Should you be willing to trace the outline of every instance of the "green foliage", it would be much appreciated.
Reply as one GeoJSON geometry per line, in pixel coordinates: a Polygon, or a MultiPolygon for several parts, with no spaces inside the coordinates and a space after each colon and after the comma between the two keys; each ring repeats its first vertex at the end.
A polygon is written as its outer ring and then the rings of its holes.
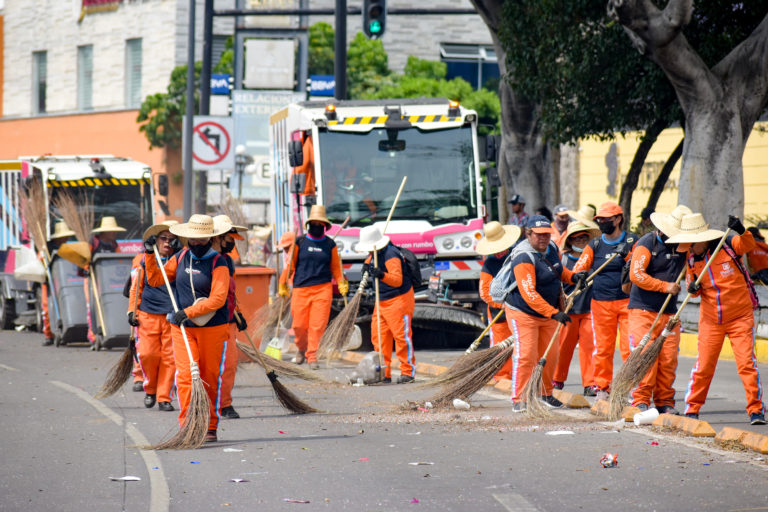
{"type": "Polygon", "coordinates": [[[309,74],[320,74],[329,75],[334,73],[334,29],[330,24],[323,22],[317,22],[309,27],[309,49],[308,53],[309,61],[309,74]]]}
{"type": "Polygon", "coordinates": [[[221,54],[219,62],[215,65],[212,71],[214,73],[228,74],[233,75],[234,73],[234,39],[232,35],[226,39],[224,52],[221,54]]]}
{"type": "Polygon", "coordinates": [[[447,66],[445,63],[438,61],[432,61],[418,58],[414,56],[409,56],[404,71],[404,75],[408,76],[428,78],[433,79],[440,80],[445,78],[447,74],[447,66]]]}
{"type": "Polygon", "coordinates": [[[353,99],[367,97],[379,87],[390,83],[390,71],[388,67],[388,56],[380,40],[370,40],[360,31],[350,43],[347,52],[347,74],[349,97],[353,99]]]}

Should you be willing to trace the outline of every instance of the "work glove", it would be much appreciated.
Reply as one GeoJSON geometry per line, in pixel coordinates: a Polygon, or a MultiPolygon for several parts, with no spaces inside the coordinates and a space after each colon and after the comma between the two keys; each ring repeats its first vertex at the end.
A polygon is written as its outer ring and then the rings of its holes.
{"type": "Polygon", "coordinates": [[[234,319],[238,330],[240,331],[244,331],[246,330],[248,326],[246,321],[242,315],[238,313],[234,314],[234,319]]]}
{"type": "Polygon", "coordinates": [[[744,234],[745,228],[741,221],[737,216],[729,215],[728,222],[727,224],[728,228],[740,235],[744,234]]]}
{"type": "Polygon", "coordinates": [[[178,252],[182,247],[181,241],[177,238],[175,238],[171,241],[170,246],[173,252],[174,253],[178,252]]]}
{"type": "Polygon", "coordinates": [[[696,294],[700,291],[701,287],[701,285],[696,283],[694,279],[688,286],[687,290],[691,295],[695,295],[696,294]]]}
{"type": "Polygon", "coordinates": [[[621,243],[616,246],[616,248],[615,252],[623,259],[625,259],[629,254],[631,250],[631,247],[626,243],[621,243]]]}
{"type": "Polygon", "coordinates": [[[568,314],[559,311],[553,315],[552,318],[553,319],[564,325],[565,325],[571,322],[571,319],[568,314]]]}
{"type": "Polygon", "coordinates": [[[135,316],[134,312],[129,312],[128,315],[128,324],[134,327],[138,327],[139,323],[135,316]]]}
{"type": "Polygon", "coordinates": [[[381,280],[386,274],[386,273],[379,268],[377,267],[372,267],[370,270],[370,274],[372,278],[381,280]]]}
{"type": "Polygon", "coordinates": [[[288,286],[289,285],[280,283],[278,287],[278,295],[282,297],[287,297],[290,295],[290,291],[288,286]]]}
{"type": "Polygon", "coordinates": [[[667,294],[674,294],[672,295],[679,293],[681,289],[680,285],[674,282],[669,282],[667,283],[666,284],[666,290],[665,290],[667,294]]]}
{"type": "Polygon", "coordinates": [[[180,309],[173,314],[173,319],[176,324],[181,325],[182,325],[183,322],[189,318],[184,309],[180,309]]]}
{"type": "Polygon", "coordinates": [[[349,290],[349,285],[348,281],[344,280],[338,283],[338,289],[341,295],[345,296],[348,294],[349,290]]]}
{"type": "Polygon", "coordinates": [[[156,245],[157,241],[157,236],[155,235],[150,235],[143,243],[144,249],[146,254],[153,254],[154,252],[154,246],[156,245]]]}
{"type": "Polygon", "coordinates": [[[589,274],[587,271],[581,271],[574,274],[572,278],[573,282],[577,287],[579,289],[583,288],[588,278],[589,274]]]}

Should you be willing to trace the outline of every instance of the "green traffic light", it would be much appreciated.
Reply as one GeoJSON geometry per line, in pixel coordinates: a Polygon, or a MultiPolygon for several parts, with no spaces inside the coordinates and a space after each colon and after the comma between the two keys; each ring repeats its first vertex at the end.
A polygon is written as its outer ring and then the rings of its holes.
{"type": "Polygon", "coordinates": [[[369,26],[369,30],[371,34],[377,34],[381,32],[382,28],[381,22],[377,20],[374,20],[370,22],[369,26]]]}

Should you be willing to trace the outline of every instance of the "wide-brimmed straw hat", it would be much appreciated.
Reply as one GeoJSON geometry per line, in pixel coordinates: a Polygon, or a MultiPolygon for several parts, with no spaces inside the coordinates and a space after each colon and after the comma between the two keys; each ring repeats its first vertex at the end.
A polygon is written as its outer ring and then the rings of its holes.
{"type": "Polygon", "coordinates": [[[667,236],[670,237],[679,234],[682,218],[686,215],[690,215],[693,213],[691,209],[684,205],[677,205],[671,213],[654,212],[650,214],[650,219],[654,226],[667,236]]]}
{"type": "Polygon", "coordinates": [[[174,220],[169,220],[150,226],[144,233],[142,239],[145,240],[151,236],[155,235],[155,236],[165,231],[169,231],[170,227],[178,224],[178,221],[174,220]]]}
{"type": "Polygon", "coordinates": [[[172,234],[188,239],[210,238],[227,232],[232,227],[224,225],[215,226],[212,218],[209,215],[195,214],[190,217],[188,222],[174,225],[169,229],[172,234]]]}
{"type": "Polygon", "coordinates": [[[482,239],[477,243],[476,252],[482,255],[489,255],[501,252],[509,248],[520,238],[522,231],[520,227],[509,225],[503,225],[497,221],[491,221],[483,226],[484,235],[482,239]]]}
{"type": "Polygon", "coordinates": [[[331,221],[327,218],[325,206],[321,205],[312,205],[309,216],[306,221],[305,225],[312,221],[317,221],[325,223],[329,228],[332,224],[331,221]]]}
{"type": "Polygon", "coordinates": [[[569,224],[565,234],[560,241],[559,247],[561,251],[564,250],[567,244],[568,238],[572,235],[579,232],[586,232],[593,238],[600,235],[600,231],[596,224],[592,223],[593,222],[585,223],[578,221],[574,221],[569,224]]]}
{"type": "Polygon", "coordinates": [[[356,246],[356,252],[370,252],[375,250],[377,251],[385,247],[389,244],[390,240],[388,236],[382,234],[377,226],[371,225],[372,226],[367,226],[361,229],[359,237],[361,238],[356,246]]]}
{"type": "Polygon", "coordinates": [[[668,238],[667,243],[689,243],[706,242],[720,238],[724,235],[724,231],[710,229],[701,212],[688,215],[684,215],[681,220],[681,223],[678,234],[668,238]]]}
{"type": "Polygon", "coordinates": [[[50,237],[51,241],[52,240],[60,238],[76,236],[76,233],[69,228],[65,221],[60,221],[55,223],[54,229],[54,233],[50,237]]]}
{"type": "Polygon", "coordinates": [[[247,227],[243,226],[235,225],[229,216],[222,214],[213,217],[214,224],[219,228],[225,228],[228,224],[229,228],[225,233],[229,233],[233,238],[240,240],[244,240],[242,233],[247,232],[247,227]]]}
{"type": "Polygon", "coordinates": [[[592,223],[596,213],[595,209],[591,206],[587,205],[583,205],[577,210],[572,210],[568,211],[570,217],[576,221],[578,221],[584,224],[592,223]]]}
{"type": "Polygon", "coordinates": [[[111,216],[106,216],[101,219],[101,225],[97,228],[92,230],[91,233],[117,232],[124,232],[127,230],[117,225],[115,217],[111,216]]]}

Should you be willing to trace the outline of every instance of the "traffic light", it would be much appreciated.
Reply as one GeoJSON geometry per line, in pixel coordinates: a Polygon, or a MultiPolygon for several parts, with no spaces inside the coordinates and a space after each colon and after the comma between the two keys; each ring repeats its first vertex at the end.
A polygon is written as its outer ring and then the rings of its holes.
{"type": "Polygon", "coordinates": [[[362,13],[363,15],[363,32],[371,39],[378,39],[382,37],[384,33],[386,24],[386,0],[364,0],[362,13]]]}

